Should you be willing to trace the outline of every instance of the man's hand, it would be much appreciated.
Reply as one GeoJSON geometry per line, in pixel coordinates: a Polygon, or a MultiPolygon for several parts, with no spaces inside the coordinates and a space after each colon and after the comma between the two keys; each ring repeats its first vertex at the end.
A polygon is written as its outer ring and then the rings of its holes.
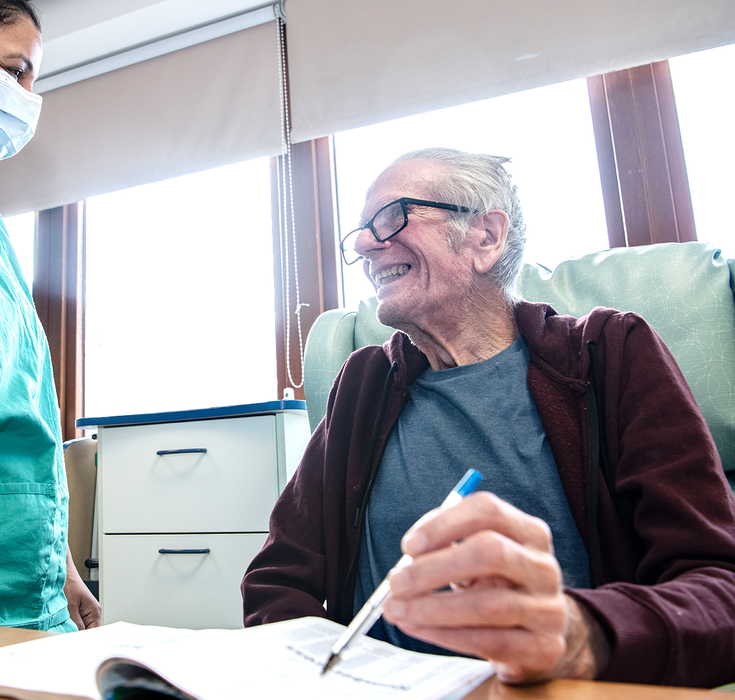
{"type": "Polygon", "coordinates": [[[563,592],[560,567],[554,555],[551,533],[546,523],[519,510],[490,493],[482,492],[469,496],[452,508],[432,511],[407,532],[402,541],[403,552],[413,558],[412,564],[391,573],[391,595],[385,605],[384,618],[410,636],[462,653],[492,660],[501,680],[511,683],[538,681],[551,678],[594,678],[605,666],[609,657],[609,648],[603,632],[586,610],[563,592]]]}
{"type": "Polygon", "coordinates": [[[69,549],[67,547],[67,573],[64,591],[68,603],[68,607],[71,618],[80,630],[100,626],[101,612],[101,606],[84,583],[76,569],[69,549]]]}

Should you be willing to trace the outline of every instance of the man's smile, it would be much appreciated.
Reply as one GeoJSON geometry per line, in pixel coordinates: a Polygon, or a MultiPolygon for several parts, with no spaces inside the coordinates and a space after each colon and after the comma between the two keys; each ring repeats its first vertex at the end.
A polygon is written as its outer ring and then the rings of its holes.
{"type": "Polygon", "coordinates": [[[378,288],[384,284],[387,281],[405,274],[410,270],[411,266],[404,264],[396,265],[382,270],[375,275],[373,279],[375,284],[378,288]]]}

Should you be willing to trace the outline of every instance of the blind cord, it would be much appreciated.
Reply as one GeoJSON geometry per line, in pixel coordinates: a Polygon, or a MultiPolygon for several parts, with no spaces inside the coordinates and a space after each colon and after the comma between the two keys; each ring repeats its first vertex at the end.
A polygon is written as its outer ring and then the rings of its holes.
{"type": "Polygon", "coordinates": [[[292,388],[301,388],[304,383],[304,349],[301,316],[301,309],[310,305],[300,301],[297,248],[293,196],[293,184],[292,153],[290,135],[290,116],[286,58],[285,33],[285,19],[281,2],[276,8],[277,40],[278,44],[281,124],[282,165],[281,170],[281,184],[283,209],[281,225],[282,235],[282,268],[284,276],[285,348],[287,375],[292,388]],[[294,380],[291,367],[290,341],[291,337],[291,315],[290,254],[289,245],[292,241],[293,252],[294,293],[295,299],[294,313],[296,320],[300,358],[301,379],[299,383],[294,380]]]}

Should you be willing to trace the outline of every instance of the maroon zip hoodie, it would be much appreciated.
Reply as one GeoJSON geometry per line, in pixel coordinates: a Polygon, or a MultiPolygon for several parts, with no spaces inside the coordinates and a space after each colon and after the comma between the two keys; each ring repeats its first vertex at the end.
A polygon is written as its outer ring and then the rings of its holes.
{"type": "MultiPolygon", "coordinates": [[[[638,315],[597,308],[581,319],[557,315],[549,305],[520,302],[515,311],[518,328],[529,349],[528,385],[544,427],[572,513],[593,564],[597,588],[566,590],[600,622],[611,644],[611,659],[599,680],[708,687],[735,681],[735,500],[723,474],[718,453],[698,407],[673,357],[655,332],[638,315]],[[611,494],[600,466],[600,443],[613,487],[611,494]],[[599,356],[595,373],[589,341],[599,356]],[[596,405],[591,386],[605,403],[596,405]]],[[[249,567],[242,584],[245,626],[311,615],[324,616],[347,625],[351,618],[355,571],[366,502],[389,435],[409,395],[411,382],[428,366],[427,358],[399,331],[383,346],[369,346],[352,353],[334,383],[324,419],[314,432],[298,470],[273,509],[268,540],[249,567]]]]}

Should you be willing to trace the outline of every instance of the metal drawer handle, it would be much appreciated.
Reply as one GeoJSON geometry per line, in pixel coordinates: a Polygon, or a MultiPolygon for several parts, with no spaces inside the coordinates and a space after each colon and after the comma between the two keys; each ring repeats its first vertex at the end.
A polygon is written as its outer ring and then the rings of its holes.
{"type": "Polygon", "coordinates": [[[207,448],[182,448],[184,449],[164,450],[159,450],[155,453],[160,456],[167,455],[177,454],[181,454],[202,453],[203,454],[207,452],[207,448]]]}
{"type": "Polygon", "coordinates": [[[209,548],[197,549],[168,549],[162,548],[158,550],[159,554],[209,554],[211,550],[209,548]]]}

